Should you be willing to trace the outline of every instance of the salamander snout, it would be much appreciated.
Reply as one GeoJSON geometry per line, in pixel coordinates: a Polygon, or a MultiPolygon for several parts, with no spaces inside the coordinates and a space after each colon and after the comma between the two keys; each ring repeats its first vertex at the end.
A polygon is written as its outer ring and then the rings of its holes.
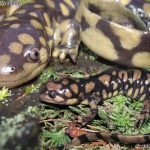
{"type": "Polygon", "coordinates": [[[70,104],[74,104],[77,100],[77,95],[71,90],[74,89],[76,93],[78,87],[77,86],[76,82],[72,80],[68,79],[61,79],[63,80],[55,81],[51,81],[47,82],[45,86],[40,95],[40,99],[44,102],[56,104],[66,105],[70,104]],[[72,89],[70,88],[70,84],[73,85],[72,89]],[[75,83],[72,83],[73,82],[75,83]]]}

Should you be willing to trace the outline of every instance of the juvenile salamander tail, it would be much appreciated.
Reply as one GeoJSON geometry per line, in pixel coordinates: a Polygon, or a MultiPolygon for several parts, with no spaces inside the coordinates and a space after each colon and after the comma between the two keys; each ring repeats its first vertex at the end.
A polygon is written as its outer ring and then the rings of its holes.
{"type": "Polygon", "coordinates": [[[84,143],[89,142],[95,141],[101,139],[102,139],[108,142],[113,142],[111,143],[116,142],[126,144],[150,144],[150,132],[149,134],[139,135],[123,135],[118,133],[102,132],[92,132],[85,134],[81,135],[78,137],[73,139],[70,143],[62,145],[62,146],[52,149],[48,149],[51,150],[67,150],[73,147],[73,146],[77,146],[84,143]]]}

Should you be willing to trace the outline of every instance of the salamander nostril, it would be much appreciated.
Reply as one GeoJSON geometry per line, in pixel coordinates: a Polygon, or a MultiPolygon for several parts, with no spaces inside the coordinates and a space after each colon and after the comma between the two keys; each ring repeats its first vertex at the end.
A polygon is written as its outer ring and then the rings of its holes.
{"type": "Polygon", "coordinates": [[[11,70],[11,72],[14,72],[15,71],[15,67],[12,67],[11,70]]]}
{"type": "Polygon", "coordinates": [[[56,95],[55,91],[50,90],[48,93],[48,96],[51,98],[55,98],[56,96],[56,95]]]}

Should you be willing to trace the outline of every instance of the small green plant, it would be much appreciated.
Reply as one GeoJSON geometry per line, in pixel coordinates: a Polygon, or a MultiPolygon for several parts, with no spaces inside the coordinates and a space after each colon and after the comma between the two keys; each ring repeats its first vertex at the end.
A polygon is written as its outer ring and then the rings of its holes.
{"type": "Polygon", "coordinates": [[[48,81],[49,78],[51,78],[55,80],[59,78],[56,72],[56,68],[55,70],[53,67],[49,67],[45,69],[42,73],[38,79],[38,83],[42,84],[48,81]]]}
{"type": "Polygon", "coordinates": [[[40,87],[40,84],[32,84],[32,85],[25,87],[25,93],[28,93],[26,94],[34,92],[36,90],[40,87]]]}
{"type": "Polygon", "coordinates": [[[10,96],[11,94],[9,90],[8,89],[8,88],[3,87],[0,91],[0,101],[4,100],[5,98],[10,96]]]}
{"type": "Polygon", "coordinates": [[[53,128],[55,129],[51,129],[51,131],[45,130],[42,132],[42,138],[47,139],[46,143],[44,143],[46,144],[42,143],[46,146],[44,147],[49,146],[55,146],[53,147],[58,146],[59,146],[65,143],[70,141],[69,137],[67,135],[66,137],[65,130],[63,129],[59,129],[53,128]]]}

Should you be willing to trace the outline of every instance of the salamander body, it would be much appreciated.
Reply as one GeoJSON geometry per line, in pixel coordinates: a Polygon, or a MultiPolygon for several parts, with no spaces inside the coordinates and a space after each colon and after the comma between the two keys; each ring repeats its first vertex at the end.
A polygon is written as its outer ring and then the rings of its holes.
{"type": "MultiPolygon", "coordinates": [[[[91,112],[84,117],[77,120],[77,123],[81,124],[81,126],[84,126],[93,119],[96,115],[98,111],[98,104],[103,102],[104,100],[117,95],[122,94],[123,94],[133,99],[137,99],[143,101],[143,105],[142,109],[136,119],[136,126],[139,127],[143,124],[144,120],[148,118],[150,113],[150,73],[146,71],[142,70],[130,70],[110,69],[103,72],[98,75],[90,77],[86,79],[80,79],[76,80],[68,78],[66,78],[56,81],[51,81],[47,82],[43,91],[40,96],[41,100],[47,103],[62,105],[73,105],[80,104],[87,105],[91,108],[91,112]]],[[[145,138],[142,135],[137,141],[128,140],[125,142],[126,136],[122,138],[119,138],[123,136],[121,135],[116,134],[116,138],[117,136],[120,142],[128,143],[128,144],[136,141],[137,143],[141,140],[141,142],[146,143],[150,143],[150,136],[148,133],[145,138]]],[[[104,132],[104,136],[102,133],[102,137],[105,139],[107,136],[113,139],[113,134],[107,133],[106,135],[104,132]]],[[[97,134],[93,133],[93,136],[98,137],[96,138],[100,137],[100,135],[95,135],[97,134]]],[[[131,138],[136,139],[133,135],[133,138],[131,135],[131,138]]],[[[79,144],[83,142],[79,142],[80,137],[78,140],[79,144]]],[[[114,138],[115,140],[115,135],[114,138]]],[[[130,135],[129,138],[130,139],[130,135]]]]}
{"type": "Polygon", "coordinates": [[[150,34],[146,29],[144,24],[141,19],[134,14],[119,3],[115,1],[97,0],[45,0],[41,1],[39,0],[35,2],[28,3],[22,6],[1,22],[0,27],[0,87],[5,86],[10,88],[18,86],[32,79],[39,74],[48,63],[52,55],[54,57],[59,57],[60,61],[63,63],[67,55],[75,62],[78,52],[78,47],[81,41],[91,50],[100,56],[106,59],[121,65],[140,67],[150,67],[150,34]]]}
{"type": "MultiPolygon", "coordinates": [[[[102,102],[104,100],[116,95],[123,94],[133,99],[138,99],[143,101],[144,106],[142,112],[141,110],[141,115],[148,115],[150,110],[150,73],[145,71],[139,70],[125,70],[111,69],[105,71],[98,75],[90,77],[86,79],[78,79],[77,81],[73,79],[69,78],[65,78],[57,81],[51,81],[47,82],[44,91],[40,96],[43,101],[50,103],[62,105],[69,105],[82,104],[89,105],[91,109],[91,112],[88,120],[87,118],[85,122],[81,122],[83,126],[87,124],[90,120],[94,118],[97,113],[97,108],[98,104],[102,102]],[[144,112],[147,114],[142,114],[144,112]]],[[[140,118],[143,119],[145,118],[140,118]]]]}

